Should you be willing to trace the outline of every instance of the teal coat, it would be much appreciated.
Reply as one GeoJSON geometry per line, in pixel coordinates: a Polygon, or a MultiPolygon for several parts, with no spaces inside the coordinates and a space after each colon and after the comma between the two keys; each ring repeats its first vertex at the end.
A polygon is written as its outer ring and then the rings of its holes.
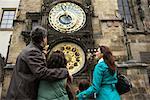
{"type": "Polygon", "coordinates": [[[67,79],[63,79],[58,81],[53,82],[47,81],[44,80],[40,81],[40,83],[38,91],[38,96],[37,100],[69,100],[67,92],[65,87],[66,85],[67,79]]]}
{"type": "Polygon", "coordinates": [[[115,87],[115,83],[117,83],[117,80],[116,73],[113,75],[111,75],[108,69],[108,67],[106,63],[105,63],[103,59],[100,59],[98,63],[95,67],[93,74],[93,76],[92,85],[86,90],[78,94],[77,96],[79,100],[87,100],[87,99],[91,94],[96,93],[96,100],[120,100],[120,96],[117,91],[115,87]]]}

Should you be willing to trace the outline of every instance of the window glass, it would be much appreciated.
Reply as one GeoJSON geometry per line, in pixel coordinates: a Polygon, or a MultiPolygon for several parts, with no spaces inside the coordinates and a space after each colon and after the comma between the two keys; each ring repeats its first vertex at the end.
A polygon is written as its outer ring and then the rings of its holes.
{"type": "Polygon", "coordinates": [[[120,14],[123,19],[124,17],[124,22],[126,22],[128,24],[132,24],[132,19],[130,10],[129,5],[129,4],[128,0],[118,0],[118,2],[119,14],[120,14]]]}
{"type": "Polygon", "coordinates": [[[3,16],[2,16],[0,28],[12,28],[13,24],[13,20],[15,15],[15,11],[9,10],[11,11],[7,10],[4,10],[3,12],[3,16]]]}

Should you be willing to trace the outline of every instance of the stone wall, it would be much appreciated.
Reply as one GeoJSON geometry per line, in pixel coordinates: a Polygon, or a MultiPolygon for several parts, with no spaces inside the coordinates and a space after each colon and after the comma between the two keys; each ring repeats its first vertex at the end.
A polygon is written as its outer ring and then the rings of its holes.
{"type": "Polygon", "coordinates": [[[147,69],[148,65],[140,63],[134,62],[130,63],[132,62],[128,63],[120,64],[118,66],[120,72],[125,75],[129,78],[131,82],[133,87],[132,88],[130,92],[129,90],[129,92],[122,95],[121,94],[121,99],[124,100],[149,100],[150,96],[150,85],[148,77],[147,71],[146,67],[147,69]]]}
{"type": "Polygon", "coordinates": [[[16,59],[18,55],[25,46],[25,42],[24,42],[22,37],[21,34],[22,30],[26,29],[25,28],[25,25],[21,23],[16,23],[13,30],[13,36],[12,34],[11,41],[9,51],[7,63],[12,63],[13,65],[16,61],[16,59]]]}
{"type": "Polygon", "coordinates": [[[26,13],[29,12],[40,12],[41,10],[42,0],[31,0],[25,1],[27,0],[21,0],[20,3],[18,10],[18,12],[16,16],[17,19],[14,21],[14,25],[13,32],[10,45],[9,53],[7,63],[12,63],[14,64],[18,55],[20,52],[25,46],[25,41],[24,43],[23,39],[21,35],[21,32],[26,30],[27,26],[26,28],[26,13]]]}
{"type": "Polygon", "coordinates": [[[92,0],[93,10],[94,8],[94,14],[92,19],[93,31],[93,35],[95,42],[95,44],[96,46],[101,45],[106,45],[110,47],[117,59],[122,61],[125,60],[126,60],[126,49],[124,41],[124,35],[122,27],[122,22],[120,16],[118,14],[118,9],[117,0],[112,0],[108,2],[107,0],[92,0]]]}
{"type": "MultiPolygon", "coordinates": [[[[127,28],[127,30],[129,41],[131,47],[131,51],[133,59],[135,59],[139,61],[142,61],[143,63],[143,58],[141,58],[141,52],[150,53],[150,39],[149,41],[150,35],[150,10],[148,6],[148,0],[129,0],[129,2],[132,18],[133,23],[133,27],[127,28]]],[[[150,58],[150,54],[146,56],[148,57],[146,58],[150,58]]],[[[149,63],[150,63],[150,62],[146,62],[149,63]]]]}
{"type": "Polygon", "coordinates": [[[109,1],[103,0],[91,0],[92,2],[92,4],[94,8],[94,15],[98,17],[100,20],[105,19],[117,19],[116,16],[117,13],[116,13],[118,9],[117,0],[112,0],[108,2],[109,1]]]}
{"type": "Polygon", "coordinates": [[[137,0],[130,0],[129,0],[131,13],[132,15],[133,24],[134,28],[136,28],[138,30],[143,30],[141,31],[148,30],[150,31],[150,16],[149,18],[150,14],[148,3],[148,0],[138,0],[139,1],[142,3],[138,3],[137,0]],[[142,11],[137,10],[140,8],[142,8],[142,11]],[[142,19],[141,21],[141,17],[143,17],[142,19]]]}
{"type": "MultiPolygon", "coordinates": [[[[150,54],[150,36],[148,33],[147,35],[141,34],[135,34],[137,35],[133,34],[135,35],[130,34],[129,37],[129,38],[131,42],[130,41],[131,46],[131,50],[133,58],[133,59],[137,59],[136,60],[144,62],[142,58],[141,60],[140,53],[141,52],[149,52],[150,54]]],[[[150,55],[146,55],[149,56],[150,59],[150,55]]]]}

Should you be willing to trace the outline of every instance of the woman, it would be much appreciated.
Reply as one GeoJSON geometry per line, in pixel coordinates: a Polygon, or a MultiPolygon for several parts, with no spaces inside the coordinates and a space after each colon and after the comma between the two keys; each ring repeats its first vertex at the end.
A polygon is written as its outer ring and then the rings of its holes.
{"type": "Polygon", "coordinates": [[[80,100],[84,100],[88,98],[88,97],[94,93],[96,93],[96,100],[120,100],[120,97],[116,89],[115,84],[116,82],[117,84],[117,76],[116,76],[117,74],[114,58],[111,52],[108,47],[104,46],[100,46],[97,53],[96,52],[96,56],[100,59],[99,60],[97,64],[94,69],[93,75],[93,79],[92,84],[88,89],[78,94],[77,97],[80,100]]]}
{"type": "MultiPolygon", "coordinates": [[[[51,82],[52,81],[41,80],[40,83],[38,91],[38,100],[69,100],[68,95],[66,89],[67,78],[63,79],[62,79],[51,82]]],[[[63,53],[64,52],[58,51],[56,51],[52,53],[48,61],[47,62],[47,67],[48,65],[50,69],[51,68],[53,68],[49,66],[52,66],[53,66],[59,70],[59,68],[66,68],[67,62],[63,53]]]]}

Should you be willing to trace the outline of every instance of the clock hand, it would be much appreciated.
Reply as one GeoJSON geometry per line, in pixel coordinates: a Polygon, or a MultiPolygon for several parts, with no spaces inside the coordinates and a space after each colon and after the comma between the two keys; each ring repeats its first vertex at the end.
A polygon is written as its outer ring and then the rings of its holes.
{"type": "Polygon", "coordinates": [[[64,10],[62,6],[61,4],[62,11],[63,10],[64,10]]]}
{"type": "MultiPolygon", "coordinates": [[[[61,5],[62,10],[65,11],[67,10],[65,9],[64,9],[63,5],[61,5]]],[[[66,7],[66,6],[65,5],[65,7],[66,7]]]]}

